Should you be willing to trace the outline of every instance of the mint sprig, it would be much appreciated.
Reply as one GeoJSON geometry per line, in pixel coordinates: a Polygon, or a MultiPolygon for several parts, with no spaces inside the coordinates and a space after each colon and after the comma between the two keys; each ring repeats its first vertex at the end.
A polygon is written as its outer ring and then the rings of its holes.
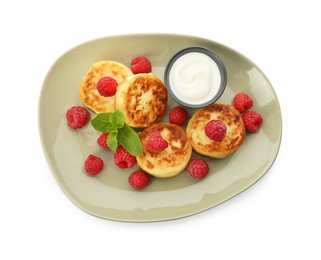
{"type": "Polygon", "coordinates": [[[142,154],[142,145],[139,137],[137,133],[129,126],[125,124],[125,118],[123,113],[117,110],[117,111],[110,113],[101,113],[97,115],[91,120],[91,124],[97,131],[104,132],[108,132],[107,144],[110,149],[115,153],[118,145],[122,145],[131,155],[136,156],[142,154]]]}

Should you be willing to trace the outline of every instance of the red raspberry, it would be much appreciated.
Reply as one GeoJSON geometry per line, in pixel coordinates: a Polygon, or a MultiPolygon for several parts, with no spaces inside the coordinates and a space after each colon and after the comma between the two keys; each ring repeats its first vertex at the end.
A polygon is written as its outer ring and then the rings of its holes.
{"type": "Polygon", "coordinates": [[[70,108],[69,108],[66,113],[66,117],[68,122],[69,127],[70,127],[73,129],[79,129],[83,127],[88,123],[90,119],[90,115],[89,111],[85,108],[80,106],[74,106],[70,108]]]}
{"type": "Polygon", "coordinates": [[[226,134],[226,127],[223,121],[219,120],[212,120],[208,122],[205,127],[205,132],[206,136],[215,141],[222,141],[224,138],[226,134]]]}
{"type": "Polygon", "coordinates": [[[91,155],[88,156],[85,162],[85,164],[84,166],[87,173],[92,176],[97,175],[100,171],[101,173],[102,167],[103,169],[104,164],[101,158],[95,156],[91,154],[91,155]]]}
{"type": "Polygon", "coordinates": [[[251,97],[245,93],[237,93],[234,98],[233,100],[235,109],[236,109],[241,113],[242,113],[246,110],[252,107],[253,105],[253,101],[251,97]]]}
{"type": "Polygon", "coordinates": [[[131,69],[134,74],[143,73],[150,73],[152,70],[152,66],[150,61],[144,56],[139,56],[135,58],[134,58],[131,63],[131,69]]]}
{"type": "Polygon", "coordinates": [[[131,186],[136,189],[141,189],[145,188],[149,184],[151,177],[146,173],[142,171],[135,171],[129,176],[128,180],[131,186]]]}
{"type": "Polygon", "coordinates": [[[120,168],[130,168],[134,166],[136,162],[136,157],[130,154],[124,147],[120,145],[117,149],[115,154],[114,155],[114,161],[116,165],[120,168]]]}
{"type": "Polygon", "coordinates": [[[188,116],[188,113],[186,109],[182,107],[175,107],[171,109],[169,113],[169,119],[170,123],[171,123],[179,125],[183,125],[185,122],[188,116]]]}
{"type": "Polygon", "coordinates": [[[110,149],[109,148],[107,144],[108,133],[102,133],[98,139],[97,138],[97,143],[102,147],[106,149],[110,149]]]}
{"type": "Polygon", "coordinates": [[[208,175],[209,169],[208,163],[203,159],[202,158],[198,158],[196,159],[192,159],[187,166],[187,171],[193,178],[198,179],[202,179],[206,177],[208,175]]]}
{"type": "Polygon", "coordinates": [[[242,118],[246,129],[247,131],[253,133],[257,132],[261,125],[263,121],[263,117],[259,113],[252,110],[248,110],[242,114],[242,118]]]}
{"type": "Polygon", "coordinates": [[[96,87],[100,95],[107,97],[115,95],[118,84],[118,83],[114,78],[110,77],[102,77],[97,83],[96,87]]]}
{"type": "Polygon", "coordinates": [[[160,152],[164,150],[168,147],[168,144],[166,140],[164,140],[159,131],[154,131],[149,137],[146,142],[146,148],[151,152],[156,152],[154,153],[160,152]]]}

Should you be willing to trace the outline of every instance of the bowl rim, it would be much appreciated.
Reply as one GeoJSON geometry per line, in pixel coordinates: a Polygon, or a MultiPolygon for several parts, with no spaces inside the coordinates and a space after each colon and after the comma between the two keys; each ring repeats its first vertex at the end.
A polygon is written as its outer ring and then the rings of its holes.
{"type": "Polygon", "coordinates": [[[210,49],[205,47],[199,46],[191,46],[182,49],[174,54],[170,59],[165,68],[164,75],[164,82],[171,97],[178,103],[186,107],[193,108],[199,108],[207,106],[213,103],[219,99],[225,90],[227,83],[227,73],[226,68],[223,62],[216,52],[210,49]],[[170,78],[170,73],[173,66],[177,59],[184,55],[193,52],[197,52],[202,53],[206,55],[212,59],[217,65],[221,76],[221,82],[218,90],[213,97],[205,102],[197,104],[192,104],[184,101],[177,97],[172,89],[169,78],[170,78]]]}

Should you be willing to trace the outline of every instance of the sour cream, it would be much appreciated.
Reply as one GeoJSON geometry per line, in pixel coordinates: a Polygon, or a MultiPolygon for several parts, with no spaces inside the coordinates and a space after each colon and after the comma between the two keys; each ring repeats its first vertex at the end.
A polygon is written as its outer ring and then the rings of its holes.
{"type": "Polygon", "coordinates": [[[175,100],[183,105],[190,107],[199,107],[207,105],[217,100],[224,90],[226,82],[226,74],[224,65],[220,59],[213,53],[206,49],[199,47],[192,47],[183,50],[173,57],[166,69],[165,74],[165,84],[167,85],[169,92],[175,100]]]}

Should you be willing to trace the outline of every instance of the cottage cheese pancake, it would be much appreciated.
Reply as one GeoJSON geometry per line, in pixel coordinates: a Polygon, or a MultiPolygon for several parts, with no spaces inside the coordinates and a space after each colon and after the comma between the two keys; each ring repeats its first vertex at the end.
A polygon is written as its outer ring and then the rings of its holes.
{"type": "Polygon", "coordinates": [[[167,105],[167,90],[162,81],[153,74],[149,73],[141,73],[143,74],[138,74],[125,78],[118,86],[115,96],[115,110],[121,111],[125,116],[125,123],[131,127],[140,128],[144,128],[160,121],[163,117],[166,111],[167,105]]]}
{"type": "Polygon", "coordinates": [[[99,61],[91,66],[89,70],[86,74],[81,83],[80,90],[80,96],[82,103],[92,110],[97,113],[108,112],[113,112],[114,110],[115,96],[105,97],[100,95],[96,87],[97,83],[101,78],[106,77],[111,77],[115,79],[119,84],[125,77],[133,75],[133,74],[129,68],[122,64],[114,61],[99,61]]]}
{"type": "Polygon", "coordinates": [[[215,103],[209,106],[198,110],[190,119],[186,130],[188,138],[191,143],[194,150],[200,154],[216,158],[222,158],[230,154],[238,149],[243,143],[245,139],[246,135],[246,131],[240,114],[233,106],[226,104],[219,103],[215,103]],[[226,135],[222,141],[215,141],[210,139],[205,133],[204,129],[207,123],[212,120],[219,120],[223,121],[226,127],[226,135]]]}
{"type": "Polygon", "coordinates": [[[141,132],[140,137],[142,143],[143,149],[143,153],[136,157],[138,166],[143,170],[152,175],[159,178],[167,178],[175,176],[182,172],[185,168],[189,161],[192,153],[192,149],[191,145],[188,140],[186,133],[180,126],[174,124],[164,123],[158,123],[146,128],[141,132]],[[150,152],[146,147],[146,143],[151,134],[156,131],[159,131],[161,135],[168,143],[168,147],[164,150],[160,152],[150,152]]]}

